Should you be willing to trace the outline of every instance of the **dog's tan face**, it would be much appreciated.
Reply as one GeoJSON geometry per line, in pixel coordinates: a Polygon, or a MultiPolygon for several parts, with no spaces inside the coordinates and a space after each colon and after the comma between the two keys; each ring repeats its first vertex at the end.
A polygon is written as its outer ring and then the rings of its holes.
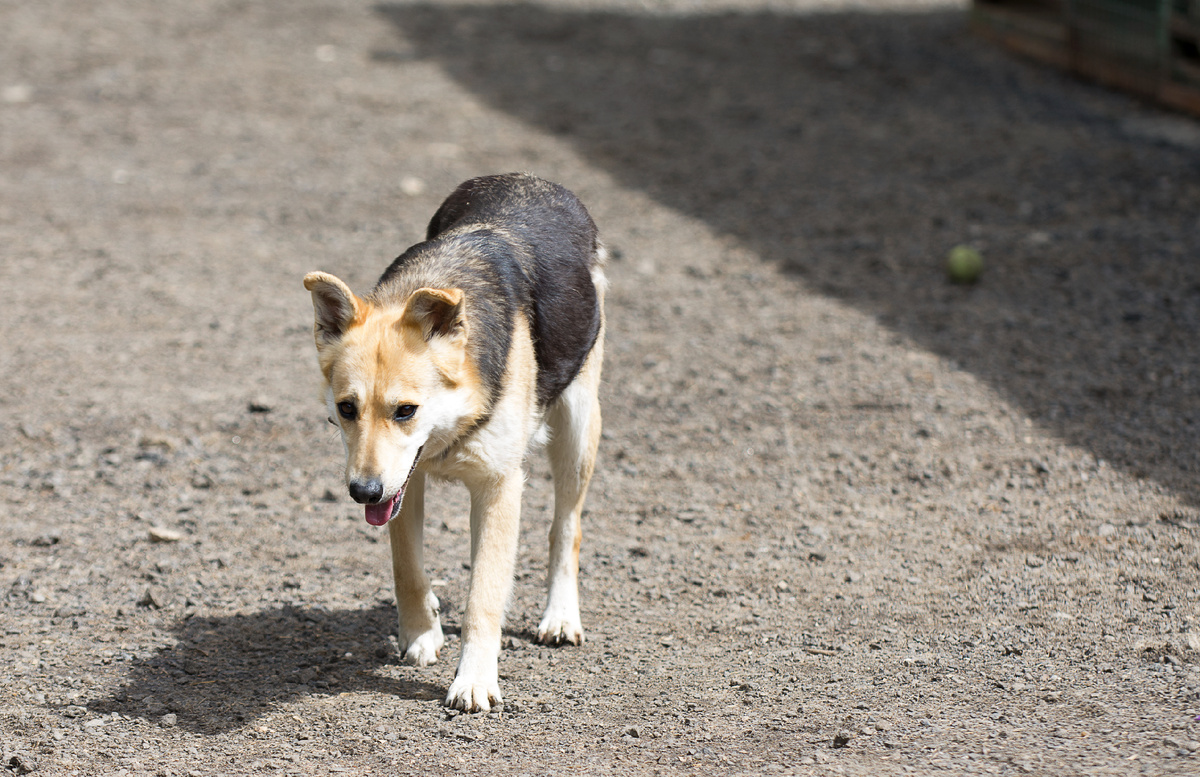
{"type": "Polygon", "coordinates": [[[407,483],[422,456],[438,454],[482,412],[478,377],[467,354],[468,324],[464,316],[463,293],[457,289],[419,289],[398,306],[379,307],[355,296],[341,280],[324,273],[309,273],[304,282],[313,297],[315,316],[314,332],[320,366],[326,382],[326,397],[331,419],[340,427],[347,452],[346,480],[352,498],[366,505],[366,520],[373,525],[384,525],[399,507],[407,483]]]}

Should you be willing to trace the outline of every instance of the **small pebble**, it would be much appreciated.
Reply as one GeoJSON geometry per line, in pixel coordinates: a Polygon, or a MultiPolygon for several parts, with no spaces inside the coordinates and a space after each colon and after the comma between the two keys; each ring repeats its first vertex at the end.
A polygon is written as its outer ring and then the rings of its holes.
{"type": "Polygon", "coordinates": [[[4,87],[2,94],[4,102],[11,104],[17,104],[29,102],[32,99],[33,91],[32,87],[26,84],[15,84],[4,87]]]}
{"type": "Polygon", "coordinates": [[[34,772],[37,768],[37,763],[30,755],[23,753],[13,753],[3,765],[12,773],[18,775],[24,775],[34,772]]]}
{"type": "Polygon", "coordinates": [[[178,542],[184,539],[186,535],[178,531],[162,527],[152,527],[148,531],[148,536],[151,541],[157,543],[173,543],[178,542]]]}
{"type": "Polygon", "coordinates": [[[408,176],[401,179],[399,185],[403,194],[410,196],[417,196],[425,192],[427,187],[425,182],[421,179],[413,176],[408,176]]]}

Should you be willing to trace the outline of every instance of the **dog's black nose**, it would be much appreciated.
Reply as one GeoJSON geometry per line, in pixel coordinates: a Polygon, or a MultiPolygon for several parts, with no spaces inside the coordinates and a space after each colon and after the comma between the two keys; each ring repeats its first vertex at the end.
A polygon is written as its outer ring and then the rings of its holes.
{"type": "Polygon", "coordinates": [[[361,504],[375,504],[381,501],[383,494],[383,485],[381,479],[376,478],[365,480],[352,480],[349,484],[349,492],[352,498],[357,502],[361,504]]]}

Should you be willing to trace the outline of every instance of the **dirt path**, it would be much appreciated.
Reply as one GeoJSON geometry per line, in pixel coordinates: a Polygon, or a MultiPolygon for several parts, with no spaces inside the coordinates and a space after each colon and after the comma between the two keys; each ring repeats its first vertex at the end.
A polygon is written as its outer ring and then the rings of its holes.
{"type": "Polygon", "coordinates": [[[0,768],[42,775],[489,774],[1197,774],[1200,709],[1200,511],[1200,126],[1011,59],[969,36],[961,9],[867,5],[814,12],[785,4],[605,3],[539,5],[66,1],[0,4],[0,768]],[[449,716],[438,704],[452,676],[468,558],[464,494],[447,486],[431,494],[427,553],[452,636],[440,665],[420,670],[397,664],[386,544],[343,493],[338,445],[319,405],[304,272],[324,268],[363,290],[423,226],[441,198],[467,176],[530,169],[579,193],[614,249],[602,459],[589,503],[583,559],[584,647],[547,650],[530,643],[541,607],[550,488],[542,461],[531,460],[520,569],[501,666],[504,716],[449,716]],[[946,284],[939,257],[963,241],[979,245],[990,263],[977,288],[946,284]]]}

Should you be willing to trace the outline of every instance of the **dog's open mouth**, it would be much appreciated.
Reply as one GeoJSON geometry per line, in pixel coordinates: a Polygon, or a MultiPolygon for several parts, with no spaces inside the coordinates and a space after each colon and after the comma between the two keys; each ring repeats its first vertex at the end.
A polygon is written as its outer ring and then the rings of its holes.
{"type": "Polygon", "coordinates": [[[375,504],[365,504],[365,516],[367,523],[373,526],[383,526],[396,515],[401,506],[408,483],[419,462],[423,449],[423,445],[418,451],[404,483],[393,497],[375,504]]]}

